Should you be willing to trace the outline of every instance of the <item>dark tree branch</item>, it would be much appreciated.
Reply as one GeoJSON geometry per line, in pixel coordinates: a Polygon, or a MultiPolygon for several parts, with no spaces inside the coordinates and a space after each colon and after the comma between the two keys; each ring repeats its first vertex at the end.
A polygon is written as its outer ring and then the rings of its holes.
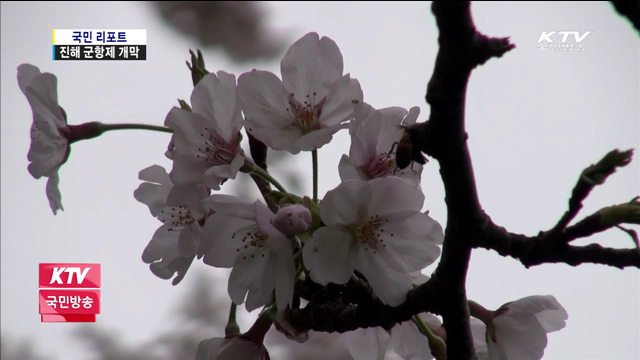
{"type": "Polygon", "coordinates": [[[471,15],[469,2],[436,2],[431,6],[439,29],[439,48],[433,75],[428,85],[426,99],[431,107],[431,113],[428,121],[408,129],[412,143],[422,151],[438,160],[442,179],[445,189],[447,209],[447,221],[442,256],[432,280],[441,285],[438,290],[439,296],[450,300],[443,304],[442,314],[447,335],[447,358],[452,359],[475,359],[475,353],[469,325],[469,313],[465,288],[466,276],[473,242],[480,236],[483,213],[478,199],[472,165],[466,141],[467,137],[464,118],[464,112],[467,84],[473,69],[493,57],[499,57],[514,47],[506,38],[489,38],[476,31],[471,15]]]}
{"type": "MultiPolygon", "coordinates": [[[[510,233],[504,228],[497,226],[488,219],[477,246],[478,247],[494,250],[503,256],[508,256],[517,259],[527,268],[533,266],[549,263],[564,263],[574,266],[589,263],[613,266],[618,268],[633,267],[640,268],[640,251],[636,249],[616,249],[603,247],[597,244],[593,244],[585,246],[570,246],[566,241],[562,241],[542,235],[531,237],[518,234],[510,233]]],[[[599,227],[593,224],[599,222],[597,213],[567,229],[574,228],[576,233],[585,232],[581,235],[590,236],[594,230],[602,231],[599,227]],[[590,229],[590,231],[580,230],[581,229],[590,229]]],[[[557,236],[565,236],[560,234],[557,236]]]]}
{"type": "MultiPolygon", "coordinates": [[[[630,162],[634,150],[629,150],[622,152],[617,150],[613,150],[606,155],[597,163],[586,168],[582,173],[572,192],[572,195],[569,201],[569,208],[556,225],[548,232],[550,236],[554,236],[565,229],[570,222],[574,219],[582,207],[582,203],[587,197],[591,191],[595,186],[603,184],[607,177],[614,173],[618,167],[627,166],[630,162]]],[[[568,238],[569,241],[582,236],[578,236],[573,238],[568,238]]]]}
{"type": "Polygon", "coordinates": [[[446,299],[439,294],[437,289],[441,287],[437,280],[432,279],[408,292],[407,298],[402,305],[395,307],[384,305],[375,295],[367,283],[357,280],[352,280],[345,285],[335,285],[321,286],[310,281],[299,282],[296,287],[296,293],[310,302],[304,309],[293,309],[288,315],[288,319],[296,328],[310,330],[330,332],[344,332],[364,328],[379,326],[390,330],[395,324],[410,320],[413,315],[423,312],[442,314],[446,299]]]}
{"type": "Polygon", "coordinates": [[[246,132],[248,138],[251,156],[255,164],[264,170],[267,170],[267,154],[268,150],[265,144],[263,143],[248,132],[246,132]]]}
{"type": "Polygon", "coordinates": [[[611,1],[614,7],[619,14],[629,19],[632,24],[639,33],[640,36],[640,1],[611,1]]]}

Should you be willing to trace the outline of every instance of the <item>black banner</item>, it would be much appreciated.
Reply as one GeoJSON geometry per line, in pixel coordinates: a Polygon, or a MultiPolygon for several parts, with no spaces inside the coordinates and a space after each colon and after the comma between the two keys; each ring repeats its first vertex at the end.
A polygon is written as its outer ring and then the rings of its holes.
{"type": "Polygon", "coordinates": [[[53,54],[54,60],[146,60],[146,45],[54,45],[53,54]]]}

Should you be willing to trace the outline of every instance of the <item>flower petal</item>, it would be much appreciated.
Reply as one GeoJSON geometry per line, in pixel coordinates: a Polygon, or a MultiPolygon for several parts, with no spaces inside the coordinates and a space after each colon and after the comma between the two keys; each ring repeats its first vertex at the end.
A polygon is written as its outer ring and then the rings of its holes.
{"type": "Polygon", "coordinates": [[[275,262],[275,282],[276,304],[279,309],[285,309],[292,304],[294,291],[295,275],[295,265],[292,252],[290,256],[276,255],[275,262]]]}
{"type": "Polygon", "coordinates": [[[440,248],[436,245],[441,244],[444,236],[440,225],[424,213],[418,212],[407,211],[394,214],[402,218],[398,219],[389,216],[385,216],[388,221],[383,227],[384,231],[380,234],[380,238],[384,240],[386,247],[382,248],[378,248],[378,253],[384,258],[388,265],[398,271],[404,271],[409,272],[420,271],[437,260],[440,255],[440,248]]]}
{"type": "Polygon", "coordinates": [[[359,82],[355,79],[351,79],[348,73],[334,83],[329,90],[325,103],[322,108],[322,112],[318,120],[324,127],[333,126],[348,120],[353,117],[354,109],[354,105],[363,101],[363,94],[359,82]]]}
{"type": "Polygon", "coordinates": [[[354,360],[384,360],[388,343],[389,343],[390,337],[386,330],[380,327],[375,327],[373,328],[364,328],[344,333],[343,336],[345,343],[350,353],[354,360]]]}
{"type": "Polygon", "coordinates": [[[178,240],[180,233],[179,231],[170,231],[170,225],[161,225],[155,232],[151,240],[143,251],[142,258],[143,262],[150,263],[160,260],[169,260],[179,256],[178,247],[178,240]]]}
{"type": "Polygon", "coordinates": [[[304,99],[306,95],[310,95],[315,91],[320,98],[325,96],[328,89],[343,73],[343,59],[337,44],[331,39],[323,36],[320,40],[318,33],[312,32],[307,34],[290,46],[281,63],[281,72],[284,85],[290,91],[295,94],[296,98],[304,99]]]}
{"type": "Polygon", "coordinates": [[[249,119],[247,119],[247,129],[253,136],[261,141],[270,148],[276,150],[283,150],[295,154],[299,153],[301,149],[296,145],[296,141],[303,135],[301,129],[294,125],[287,125],[277,129],[259,127],[256,122],[249,119]]]}
{"type": "Polygon", "coordinates": [[[370,207],[370,203],[372,196],[371,189],[366,182],[358,180],[349,180],[343,182],[334,189],[327,192],[320,206],[320,215],[324,223],[329,226],[339,224],[346,225],[350,225],[355,223],[366,215],[367,208],[370,207]]]}
{"type": "MultiPolygon", "coordinates": [[[[290,107],[288,98],[289,92],[284,86],[279,78],[271,72],[254,70],[243,74],[238,78],[238,97],[247,120],[253,121],[256,127],[262,127],[272,129],[276,129],[293,123],[294,119],[287,110],[290,107]]],[[[247,126],[247,131],[252,132],[251,128],[247,126]]]]}
{"type": "Polygon", "coordinates": [[[167,185],[173,185],[166,170],[162,166],[158,165],[153,165],[140,171],[138,178],[141,180],[151,182],[158,184],[167,185]]]}
{"type": "Polygon", "coordinates": [[[308,133],[303,135],[295,140],[295,146],[299,149],[305,151],[311,151],[320,148],[331,141],[334,134],[341,129],[349,127],[347,123],[343,124],[337,124],[333,126],[328,127],[312,131],[308,133]]]}
{"type": "Polygon", "coordinates": [[[393,348],[403,360],[429,360],[433,358],[427,337],[420,333],[416,325],[411,321],[406,321],[395,325],[391,330],[391,343],[393,348]]]}
{"type": "Polygon", "coordinates": [[[549,295],[545,296],[529,296],[507,304],[508,310],[501,316],[509,316],[513,317],[535,315],[547,333],[559,330],[566,326],[565,322],[568,318],[568,314],[564,308],[559,303],[554,296],[549,295]]]}
{"type": "Polygon", "coordinates": [[[547,337],[545,331],[533,316],[526,318],[512,318],[503,316],[499,316],[494,319],[495,331],[495,343],[492,338],[488,340],[488,348],[489,358],[493,360],[496,355],[503,353],[506,359],[531,360],[538,360],[542,359],[547,343],[547,337]]]}
{"type": "Polygon", "coordinates": [[[245,297],[249,293],[245,307],[250,312],[263,305],[268,301],[275,286],[275,273],[269,265],[271,261],[269,252],[262,257],[260,253],[254,256],[245,258],[241,257],[237,258],[229,278],[228,289],[230,297],[235,304],[243,304],[245,297]]]}
{"type": "Polygon", "coordinates": [[[140,184],[138,188],[134,192],[134,198],[140,202],[148,206],[151,213],[154,217],[158,217],[163,209],[167,206],[167,197],[171,189],[172,184],[166,171],[164,168],[158,165],[154,165],[140,171],[139,175],[139,179],[147,181],[140,184]]]}
{"type": "Polygon", "coordinates": [[[339,173],[341,181],[344,182],[348,180],[360,180],[364,181],[368,180],[368,178],[361,169],[357,168],[353,160],[347,155],[343,155],[339,163],[338,168],[339,173]]]}
{"type": "Polygon", "coordinates": [[[313,233],[312,238],[303,246],[303,259],[305,266],[310,272],[311,279],[320,284],[325,285],[331,282],[339,284],[346,283],[352,275],[354,268],[353,259],[353,241],[352,234],[342,226],[337,225],[335,226],[327,226],[319,228],[313,233]]]}
{"type": "Polygon", "coordinates": [[[424,203],[424,195],[421,190],[409,183],[397,177],[383,177],[370,180],[368,183],[371,188],[372,198],[368,210],[369,214],[376,214],[380,216],[406,210],[415,210],[420,211],[424,203]]]}
{"type": "Polygon", "coordinates": [[[39,68],[33,65],[25,63],[18,66],[17,71],[18,69],[18,83],[20,88],[22,92],[26,95],[26,88],[33,80],[36,76],[42,74],[39,68]]]}
{"type": "Polygon", "coordinates": [[[199,257],[204,255],[203,263],[216,267],[228,268],[233,267],[241,248],[243,247],[243,239],[246,229],[250,229],[255,226],[255,221],[231,217],[216,213],[208,217],[203,228],[202,236],[198,252],[199,257]]]}
{"type": "Polygon", "coordinates": [[[59,188],[59,180],[58,169],[53,169],[48,175],[49,178],[46,185],[46,192],[49,203],[54,215],[56,215],[58,210],[64,210],[63,206],[61,202],[61,194],[59,188]]]}
{"type": "Polygon", "coordinates": [[[236,98],[236,83],[235,76],[227,73],[223,71],[219,71],[217,76],[211,73],[204,76],[195,87],[191,96],[191,102],[193,111],[218,124],[219,133],[225,140],[230,141],[237,133],[241,127],[241,117],[239,104],[236,98]]]}
{"type": "Polygon", "coordinates": [[[399,271],[389,267],[386,261],[383,257],[365,249],[364,247],[358,247],[355,259],[355,269],[363,274],[380,300],[384,303],[390,306],[396,306],[401,304],[406,298],[407,293],[412,287],[411,278],[408,272],[399,271]]]}
{"type": "Polygon", "coordinates": [[[207,360],[216,359],[219,351],[223,345],[229,341],[228,339],[220,338],[212,338],[201,341],[198,345],[195,357],[195,360],[207,360]]]}
{"type": "Polygon", "coordinates": [[[487,341],[486,340],[486,328],[485,324],[481,321],[475,318],[471,317],[470,320],[470,327],[472,335],[473,340],[473,344],[476,352],[477,360],[489,360],[487,341]]]}
{"type": "Polygon", "coordinates": [[[35,115],[36,108],[41,115],[58,128],[65,128],[67,124],[66,120],[62,113],[58,102],[57,87],[57,78],[54,74],[48,73],[42,73],[33,77],[25,89],[25,95],[30,103],[35,115]]]}

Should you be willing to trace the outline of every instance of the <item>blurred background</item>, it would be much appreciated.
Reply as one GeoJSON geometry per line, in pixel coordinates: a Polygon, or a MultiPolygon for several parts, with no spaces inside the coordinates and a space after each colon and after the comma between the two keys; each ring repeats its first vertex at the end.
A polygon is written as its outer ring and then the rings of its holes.
{"type": "MultiPolygon", "coordinates": [[[[224,70],[238,75],[258,67],[279,74],[279,61],[289,45],[311,30],[335,40],[343,53],[345,70],[360,81],[366,101],[377,108],[421,106],[420,122],[429,117],[424,95],[437,53],[437,31],[429,2],[173,2],[1,2],[1,305],[2,359],[192,359],[196,344],[203,339],[222,335],[229,302],[226,288],[227,270],[214,269],[196,261],[178,287],[153,275],[139,257],[159,224],[133,196],[139,171],[151,164],[172,165],[163,155],[170,137],[166,134],[134,131],[110,133],[96,139],[73,144],[70,158],[60,171],[60,187],[65,211],[53,216],[45,197],[45,179],[35,180],[26,172],[32,111],[16,83],[16,67],[28,62],[57,75],[59,99],[73,125],[94,120],[106,123],[134,122],[161,125],[177,98],[188,100],[193,87],[186,63],[190,49],[202,49],[209,71],[224,70]],[[93,324],[40,323],[37,298],[38,264],[48,262],[102,263],[102,311],[93,324]],[[51,60],[51,30],[76,29],[147,29],[147,60],[126,62],[56,61],[51,60]]],[[[494,221],[512,231],[531,235],[551,227],[565,211],[570,193],[581,171],[612,149],[637,148],[640,141],[640,44],[637,32],[605,2],[479,2],[471,4],[476,27],[489,36],[510,36],[517,49],[474,70],[468,87],[466,114],[469,142],[481,204],[494,221]],[[583,51],[547,51],[536,48],[541,31],[591,31],[583,51]]],[[[566,329],[550,335],[545,359],[640,359],[640,278],[638,270],[595,266],[542,265],[527,270],[518,262],[481,249],[473,252],[468,279],[468,296],[491,309],[529,295],[554,295],[570,314],[566,329]]],[[[293,343],[271,330],[267,345],[274,359],[351,359],[337,334],[312,334],[309,344],[293,343]]],[[[640,193],[640,161],[636,158],[591,193],[578,219],[608,205],[626,202],[640,193]]],[[[307,152],[296,156],[270,152],[270,171],[296,193],[311,194],[311,156],[307,152]]],[[[349,150],[348,132],[343,131],[320,151],[320,195],[340,184],[337,167],[340,156],[349,150]]],[[[445,225],[446,212],[437,161],[430,161],[421,176],[426,208],[435,219],[445,225]]],[[[613,230],[579,242],[621,248],[634,246],[625,232],[613,230]]],[[[248,177],[242,175],[224,185],[222,191],[255,200],[258,194],[248,177]]],[[[241,328],[246,331],[257,315],[239,307],[241,328]]],[[[435,265],[423,270],[429,275],[435,265]]]]}

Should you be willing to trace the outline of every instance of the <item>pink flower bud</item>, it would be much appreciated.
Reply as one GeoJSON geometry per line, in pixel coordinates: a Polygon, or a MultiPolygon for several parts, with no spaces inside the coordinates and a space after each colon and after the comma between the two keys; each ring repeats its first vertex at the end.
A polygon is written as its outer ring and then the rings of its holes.
{"type": "Polygon", "coordinates": [[[298,234],[305,232],[310,226],[312,221],[310,212],[304,205],[294,204],[282,207],[271,220],[272,225],[288,237],[292,237],[298,234]]]}

